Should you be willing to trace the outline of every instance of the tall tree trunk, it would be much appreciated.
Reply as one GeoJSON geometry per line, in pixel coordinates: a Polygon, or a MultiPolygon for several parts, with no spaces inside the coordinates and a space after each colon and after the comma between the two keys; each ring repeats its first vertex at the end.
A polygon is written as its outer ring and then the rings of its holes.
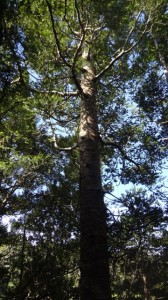
{"type": "Polygon", "coordinates": [[[147,283],[147,279],[146,274],[143,274],[143,278],[142,276],[143,280],[143,284],[144,292],[144,300],[148,300],[148,292],[147,283]]]}
{"type": "Polygon", "coordinates": [[[96,104],[96,85],[94,81],[95,73],[94,65],[88,55],[83,54],[83,58],[87,60],[83,68],[83,72],[84,74],[81,81],[81,85],[83,92],[81,96],[81,105],[80,128],[79,138],[80,160],[80,212],[81,210],[80,221],[81,238],[80,245],[80,258],[81,280],[80,285],[81,291],[81,300],[105,300],[110,299],[109,269],[108,262],[107,236],[106,213],[103,197],[101,179],[99,149],[99,141],[96,104]]]}

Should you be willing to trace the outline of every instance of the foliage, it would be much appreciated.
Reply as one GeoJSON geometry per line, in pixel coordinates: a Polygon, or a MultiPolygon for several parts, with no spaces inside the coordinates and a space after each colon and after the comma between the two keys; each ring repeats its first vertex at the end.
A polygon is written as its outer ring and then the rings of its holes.
{"type": "Polygon", "coordinates": [[[0,183],[1,216],[9,217],[11,229],[5,227],[2,222],[0,234],[3,239],[0,243],[1,273],[0,299],[79,299],[78,281],[79,277],[79,181],[78,177],[79,165],[78,140],[80,109],[80,83],[85,70],[82,51],[86,51],[95,64],[97,87],[97,106],[103,186],[105,191],[111,193],[116,183],[142,185],[145,190],[129,192],[113,204],[121,206],[121,213],[117,216],[110,214],[108,221],[109,229],[109,249],[113,299],[167,299],[167,236],[165,212],[158,203],[162,195],[156,193],[156,187],[167,153],[167,96],[167,83],[164,71],[167,65],[167,44],[166,31],[168,22],[166,1],[97,1],[56,1],[10,0],[1,2],[0,17],[0,183]]]}

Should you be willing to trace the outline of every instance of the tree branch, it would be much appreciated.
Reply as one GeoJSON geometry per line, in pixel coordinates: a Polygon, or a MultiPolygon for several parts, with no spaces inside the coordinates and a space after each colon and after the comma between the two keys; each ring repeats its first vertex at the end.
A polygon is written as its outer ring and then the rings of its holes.
{"type": "Polygon", "coordinates": [[[16,101],[12,106],[4,111],[0,114],[0,122],[2,118],[3,119],[4,116],[5,118],[5,115],[9,112],[13,111],[16,107],[18,105],[22,104],[22,102],[18,101],[16,101]]]}
{"type": "Polygon", "coordinates": [[[84,36],[85,33],[85,30],[81,20],[79,8],[78,7],[77,0],[75,0],[75,8],[77,12],[78,20],[80,26],[84,36]]]}
{"type": "MultiPolygon", "coordinates": [[[[75,71],[75,67],[74,63],[73,66],[69,63],[68,63],[65,57],[62,52],[61,46],[59,41],[57,32],[55,26],[54,19],[52,11],[52,7],[49,1],[47,0],[46,1],[47,5],[50,15],[50,17],[52,25],[54,35],[59,56],[60,56],[63,62],[67,67],[71,69],[73,79],[76,86],[78,90],[82,93],[82,89],[76,75],[75,71]]],[[[77,11],[78,19],[79,23],[83,32],[83,26],[80,17],[79,11],[76,0],[75,3],[75,7],[77,11]]],[[[77,50],[76,57],[77,57],[79,50],[77,50]]]]}
{"type": "Polygon", "coordinates": [[[24,85],[29,91],[37,93],[46,94],[55,95],[53,94],[63,97],[76,97],[80,95],[78,94],[80,94],[78,90],[76,91],[65,91],[63,92],[55,90],[40,90],[33,88],[29,86],[24,83],[24,85]]]}
{"type": "Polygon", "coordinates": [[[109,141],[107,142],[102,140],[101,136],[100,139],[101,143],[105,146],[111,146],[118,149],[120,152],[123,158],[124,159],[132,163],[137,166],[137,167],[140,171],[140,167],[139,164],[138,164],[127,155],[121,146],[120,144],[115,141],[109,141]]]}
{"type": "MultiPolygon", "coordinates": [[[[149,23],[151,20],[151,15],[149,15],[148,19],[145,25],[145,27],[140,36],[138,40],[131,46],[127,49],[124,49],[134,30],[136,25],[136,23],[135,22],[133,29],[132,27],[128,35],[122,48],[118,49],[115,53],[109,64],[95,76],[95,80],[96,80],[102,77],[114,64],[117,61],[125,55],[133,50],[139,43],[143,37],[144,35],[147,31],[149,23]]],[[[139,14],[138,17],[139,19],[139,14]]],[[[137,23],[137,20],[136,21],[137,23]]]]}
{"type": "Polygon", "coordinates": [[[77,143],[70,147],[59,147],[56,140],[55,129],[54,131],[53,125],[50,121],[49,124],[51,128],[52,134],[52,140],[55,148],[60,151],[71,151],[77,148],[78,146],[78,144],[77,143]]]}
{"type": "Polygon", "coordinates": [[[53,114],[48,113],[49,118],[51,118],[57,122],[62,125],[65,125],[72,122],[77,122],[77,121],[80,117],[80,115],[78,115],[74,117],[67,120],[61,120],[52,115],[53,114]]]}
{"type": "Polygon", "coordinates": [[[62,151],[71,151],[77,148],[78,146],[78,144],[74,144],[73,146],[69,147],[67,147],[63,148],[58,146],[57,144],[55,134],[53,137],[54,146],[57,150],[62,151]]]}
{"type": "Polygon", "coordinates": [[[64,63],[67,67],[71,68],[71,66],[67,61],[65,57],[62,52],[61,46],[59,41],[57,32],[55,26],[54,18],[53,16],[52,7],[49,1],[47,0],[46,1],[49,12],[52,25],[54,35],[56,44],[58,51],[59,55],[64,63]]]}
{"type": "Polygon", "coordinates": [[[167,84],[168,82],[168,68],[166,64],[166,62],[163,55],[162,54],[159,49],[159,47],[158,42],[156,38],[154,38],[154,42],[157,53],[161,64],[163,69],[163,72],[166,78],[167,84]]]}
{"type": "Polygon", "coordinates": [[[143,11],[140,11],[137,16],[135,20],[135,22],[131,29],[130,28],[130,32],[129,32],[124,44],[123,47],[125,47],[131,37],[133,32],[134,32],[137,22],[142,12],[143,11]]]}
{"type": "Polygon", "coordinates": [[[84,44],[85,35],[85,31],[82,31],[82,37],[81,37],[76,51],[73,59],[72,69],[74,69],[76,64],[77,58],[82,48],[83,42],[84,44]]]}
{"type": "Polygon", "coordinates": [[[45,90],[36,90],[31,88],[31,91],[33,91],[44,94],[53,94],[58,95],[63,97],[67,96],[70,97],[75,97],[79,95],[79,91],[69,92],[62,92],[55,90],[50,90],[52,91],[48,90],[44,91],[45,90]]]}

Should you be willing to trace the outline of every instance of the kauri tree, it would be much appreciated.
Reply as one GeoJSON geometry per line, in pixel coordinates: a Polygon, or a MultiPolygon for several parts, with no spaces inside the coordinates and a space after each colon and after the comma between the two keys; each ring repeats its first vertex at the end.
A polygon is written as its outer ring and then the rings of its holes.
{"type": "MultiPolygon", "coordinates": [[[[80,245],[80,300],[106,300],[111,298],[109,268],[109,259],[107,239],[107,213],[103,198],[106,191],[110,191],[109,182],[115,183],[119,179],[122,183],[133,182],[150,186],[155,183],[162,160],[166,155],[166,137],[162,135],[166,117],[166,77],[162,74],[167,72],[166,52],[164,48],[164,37],[158,32],[165,32],[167,22],[167,1],[138,1],[116,0],[110,1],[64,0],[26,0],[18,1],[7,1],[2,14],[1,27],[1,99],[2,103],[1,120],[1,149],[2,155],[1,170],[2,174],[1,187],[3,197],[2,206],[5,215],[10,210],[13,201],[16,211],[23,198],[26,212],[33,196],[32,206],[40,198],[44,204],[47,195],[53,199],[53,191],[61,190],[61,177],[68,173],[73,183],[71,200],[79,185],[80,245]],[[73,162],[79,171],[79,180],[76,184],[76,174],[65,169],[73,162]],[[17,197],[20,192],[22,196],[29,190],[29,197],[17,197]],[[40,197],[46,191],[46,195],[40,197]]],[[[29,220],[30,232],[33,225],[28,213],[25,217],[29,220]]],[[[61,214],[63,204],[61,204],[58,215],[61,214]]],[[[59,225],[64,231],[64,226],[60,221],[59,225]]],[[[73,235],[75,228],[70,226],[73,235]]],[[[49,226],[45,219],[43,225],[49,226]]],[[[57,208],[53,206],[57,214],[57,208]]],[[[49,228],[48,233],[52,235],[49,228]]]]}

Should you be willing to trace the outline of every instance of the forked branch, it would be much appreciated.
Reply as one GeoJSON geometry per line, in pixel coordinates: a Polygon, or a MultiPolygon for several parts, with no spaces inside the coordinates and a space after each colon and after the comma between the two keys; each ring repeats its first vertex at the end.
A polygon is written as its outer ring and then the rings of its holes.
{"type": "Polygon", "coordinates": [[[95,80],[96,80],[102,77],[115,63],[117,61],[123,57],[125,55],[129,53],[139,44],[142,39],[144,35],[148,30],[148,27],[151,20],[151,13],[149,16],[147,21],[145,25],[145,27],[138,39],[138,40],[133,43],[133,45],[126,49],[125,50],[126,45],[132,34],[135,29],[137,21],[140,15],[138,13],[138,16],[134,25],[131,29],[127,36],[124,44],[122,48],[118,49],[113,56],[109,64],[95,76],[95,80]]]}

